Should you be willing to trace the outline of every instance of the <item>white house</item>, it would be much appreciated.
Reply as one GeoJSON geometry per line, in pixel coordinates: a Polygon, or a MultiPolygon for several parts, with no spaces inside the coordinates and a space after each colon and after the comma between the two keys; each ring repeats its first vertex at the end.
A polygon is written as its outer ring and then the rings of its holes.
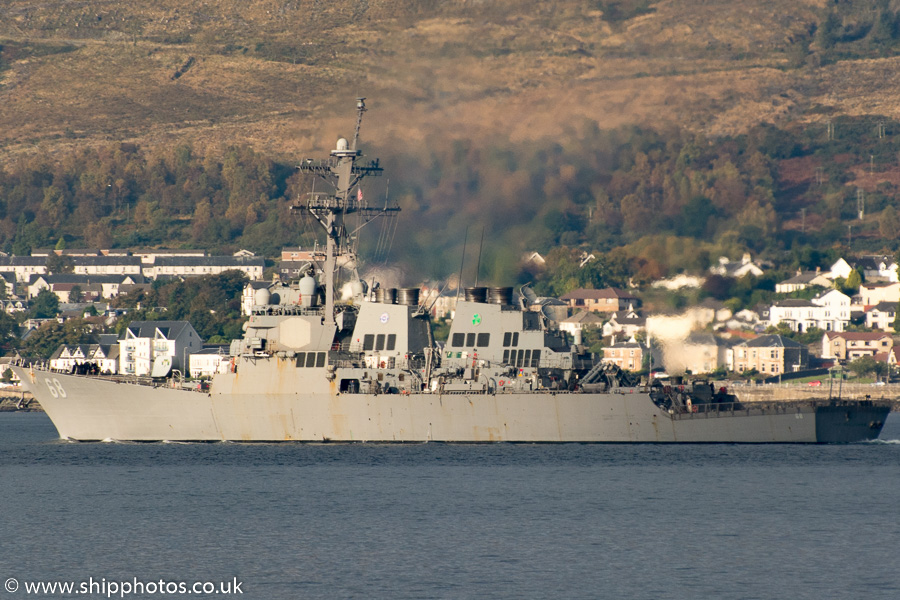
{"type": "Polygon", "coordinates": [[[843,331],[850,319],[850,298],[837,290],[829,288],[810,301],[799,299],[787,299],[776,302],[769,308],[769,325],[775,326],[781,323],[785,323],[794,331],[800,332],[807,331],[812,327],[816,327],[824,331],[843,331]]]}
{"type": "Polygon", "coordinates": [[[831,266],[827,275],[832,280],[836,279],[839,277],[845,279],[848,277],[853,270],[853,268],[844,258],[840,258],[831,266]]]}
{"type": "Polygon", "coordinates": [[[227,348],[221,347],[205,347],[189,356],[189,370],[191,378],[211,377],[215,374],[221,372],[228,368],[229,361],[229,357],[227,348]]]}
{"type": "Polygon", "coordinates": [[[816,271],[806,271],[798,270],[795,276],[791,278],[776,284],[775,289],[776,293],[789,293],[805,289],[811,286],[827,287],[831,287],[832,283],[817,267],[816,271]]]}
{"type": "Polygon", "coordinates": [[[897,302],[880,302],[865,312],[866,326],[873,329],[892,332],[898,306],[897,302]]]}
{"type": "Polygon", "coordinates": [[[103,344],[81,344],[77,345],[62,345],[50,356],[49,365],[51,369],[71,373],[76,365],[89,364],[96,365],[100,373],[116,374],[118,368],[119,346],[115,344],[111,345],[103,344]]]}
{"type": "Polygon", "coordinates": [[[265,266],[265,260],[261,258],[246,258],[230,256],[188,257],[173,256],[171,257],[157,257],[153,265],[145,266],[143,273],[148,278],[155,279],[161,276],[195,276],[219,274],[231,270],[240,270],[251,280],[257,280],[262,279],[265,266]]]}
{"type": "Polygon", "coordinates": [[[746,275],[761,276],[764,270],[753,262],[749,253],[744,253],[742,257],[741,261],[731,261],[726,257],[720,257],[718,263],[709,269],[711,273],[736,278],[740,278],[746,275]]]}
{"type": "Polygon", "coordinates": [[[46,261],[46,257],[2,256],[0,259],[0,273],[5,273],[14,274],[17,281],[22,282],[27,282],[32,275],[44,274],[47,272],[46,261]]]}
{"type": "Polygon", "coordinates": [[[202,340],[188,321],[136,321],[131,323],[119,338],[120,356],[120,373],[131,375],[149,375],[156,357],[167,356],[171,359],[172,367],[183,372],[188,356],[202,348],[202,340]]]}
{"type": "Polygon", "coordinates": [[[595,313],[591,311],[581,311],[570,317],[559,322],[559,329],[575,336],[577,332],[581,332],[587,328],[599,328],[603,323],[603,319],[595,313]]]}
{"type": "Polygon", "coordinates": [[[103,256],[76,256],[72,257],[73,265],[73,273],[83,275],[141,275],[141,260],[137,257],[103,256]]]}

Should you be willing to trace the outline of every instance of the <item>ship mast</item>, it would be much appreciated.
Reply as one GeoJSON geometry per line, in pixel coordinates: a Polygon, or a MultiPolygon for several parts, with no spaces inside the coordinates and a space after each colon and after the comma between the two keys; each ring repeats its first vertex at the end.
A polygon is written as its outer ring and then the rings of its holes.
{"type": "Polygon", "coordinates": [[[338,257],[349,253],[348,244],[349,236],[344,225],[344,215],[355,213],[364,214],[371,218],[398,211],[399,207],[368,208],[359,202],[360,194],[352,194],[353,190],[365,176],[379,176],[382,172],[377,159],[365,165],[356,164],[362,154],[357,148],[363,113],[367,110],[364,98],[357,98],[357,119],[352,146],[344,138],[340,138],[335,149],[331,151],[330,158],[322,161],[305,160],[298,168],[303,172],[317,174],[335,187],[332,194],[310,193],[305,204],[292,206],[292,210],[304,210],[313,216],[326,232],[326,249],[324,266],[325,302],[325,325],[335,325],[335,277],[338,257]]]}

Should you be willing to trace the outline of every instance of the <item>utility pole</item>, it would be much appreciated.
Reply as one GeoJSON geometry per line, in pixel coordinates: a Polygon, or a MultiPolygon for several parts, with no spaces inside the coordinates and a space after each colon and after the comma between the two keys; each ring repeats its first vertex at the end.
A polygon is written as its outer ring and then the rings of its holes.
{"type": "Polygon", "coordinates": [[[857,190],[857,208],[858,216],[859,220],[863,220],[865,211],[865,203],[864,192],[862,188],[858,187],[857,190]]]}
{"type": "Polygon", "coordinates": [[[829,118],[826,122],[826,134],[827,140],[831,141],[834,140],[834,136],[835,132],[834,127],[834,122],[829,118]]]}
{"type": "Polygon", "coordinates": [[[801,208],[801,224],[802,222],[801,229],[802,233],[805,234],[805,224],[806,208],[801,208]]]}

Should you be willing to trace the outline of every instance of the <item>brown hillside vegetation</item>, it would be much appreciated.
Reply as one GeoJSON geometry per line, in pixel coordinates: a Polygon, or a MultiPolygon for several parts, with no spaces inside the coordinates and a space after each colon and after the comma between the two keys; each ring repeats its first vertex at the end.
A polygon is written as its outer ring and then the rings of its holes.
{"type": "Polygon", "coordinates": [[[562,135],[570,126],[590,120],[605,128],[626,124],[687,128],[712,135],[739,133],[760,122],[818,121],[832,114],[900,116],[898,58],[848,60],[820,66],[805,53],[825,0],[784,3],[767,0],[712,2],[704,0],[665,0],[617,21],[604,14],[604,6],[638,4],[563,0],[535,3],[522,0],[422,2],[411,0],[162,0],[151,3],[117,0],[87,2],[6,0],[0,8],[0,156],[63,149],[76,145],[126,139],[151,146],[189,139],[200,146],[246,144],[274,155],[293,155],[326,145],[347,126],[347,114],[356,95],[366,96],[376,117],[367,122],[366,134],[424,146],[449,138],[490,139],[499,134],[514,140],[562,135]]]}

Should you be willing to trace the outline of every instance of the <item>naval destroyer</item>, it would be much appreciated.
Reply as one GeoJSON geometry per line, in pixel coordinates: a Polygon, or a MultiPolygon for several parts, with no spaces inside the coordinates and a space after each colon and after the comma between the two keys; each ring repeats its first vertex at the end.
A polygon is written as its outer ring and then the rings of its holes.
{"type": "Polygon", "coordinates": [[[278,282],[257,291],[243,338],[232,342],[229,359],[203,390],[184,383],[161,363],[154,364],[154,378],[56,373],[35,364],[13,366],[13,370],[40,403],[63,438],[75,440],[189,441],[476,442],[852,442],[877,438],[889,411],[889,406],[869,401],[813,401],[797,403],[745,403],[706,384],[646,385],[572,344],[529,294],[514,294],[512,288],[470,288],[458,303],[446,345],[435,344],[428,310],[415,289],[367,289],[352,267],[354,248],[345,218],[354,213],[368,220],[394,212],[397,207],[368,207],[358,190],[361,179],[382,173],[378,161],[364,162],[357,148],[365,101],[359,98],[353,141],[341,138],[326,160],[303,162],[299,168],[331,183],[331,192],[310,193],[296,208],[313,217],[326,236],[323,257],[306,265],[298,282],[278,282]],[[337,299],[341,274],[350,269],[349,299],[337,299]]]}

